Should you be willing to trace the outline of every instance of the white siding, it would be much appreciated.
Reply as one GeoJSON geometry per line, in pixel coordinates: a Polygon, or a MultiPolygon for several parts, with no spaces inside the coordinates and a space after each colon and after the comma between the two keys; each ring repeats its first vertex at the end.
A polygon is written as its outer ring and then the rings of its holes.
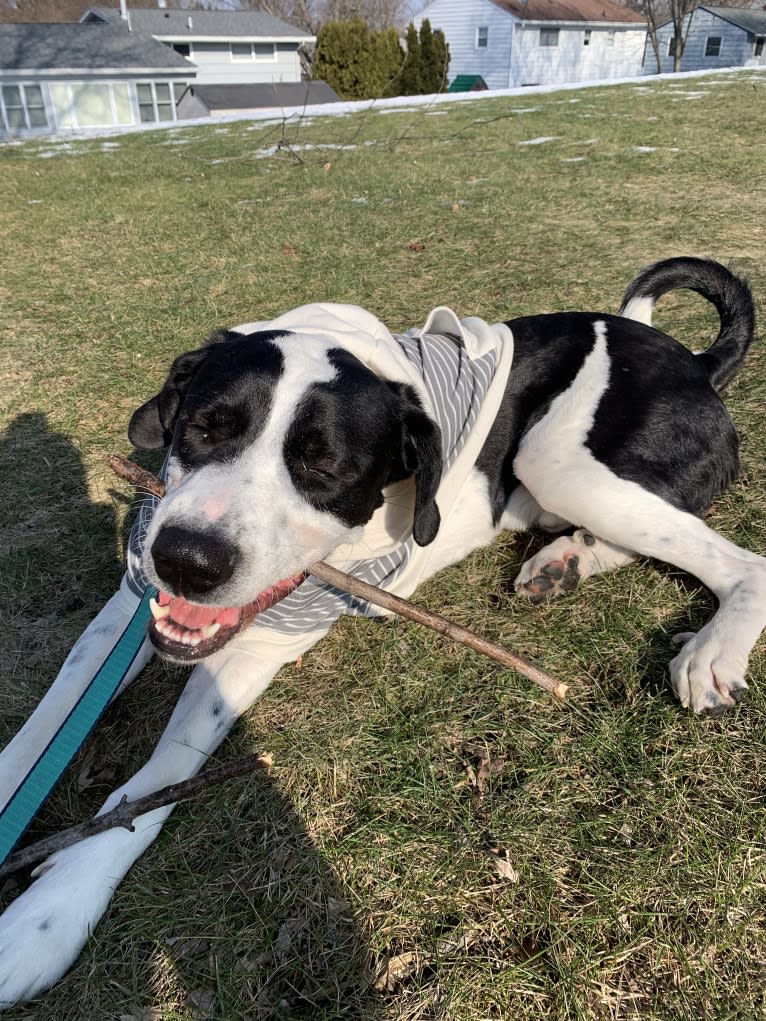
{"type": "Polygon", "coordinates": [[[459,74],[480,74],[489,88],[507,88],[510,83],[510,63],[514,23],[515,19],[486,0],[435,0],[413,19],[418,30],[423,19],[429,19],[432,29],[439,29],[443,31],[450,49],[450,61],[448,75],[450,82],[459,74]],[[477,33],[480,27],[487,27],[487,47],[476,47],[477,33]]]}
{"type": "Polygon", "coordinates": [[[296,45],[292,43],[275,43],[275,58],[233,59],[229,40],[210,42],[192,42],[189,59],[199,70],[194,78],[195,84],[210,84],[296,82],[301,81],[301,68],[296,45]]]}
{"type": "MultiPolygon", "coordinates": [[[[719,17],[701,6],[693,12],[691,25],[688,32],[680,70],[684,71],[742,66],[766,66],[766,52],[756,59],[754,55],[755,38],[742,29],[719,17]],[[707,41],[711,37],[721,38],[720,52],[718,56],[705,56],[707,41]]],[[[669,45],[674,34],[673,24],[669,23],[658,28],[662,72],[674,72],[674,59],[668,53],[669,45]]],[[[647,40],[645,72],[649,74],[657,73],[657,60],[651,43],[647,40]]],[[[688,16],[684,23],[684,32],[688,23],[688,16]]]]}
{"type": "MultiPolygon", "coordinates": [[[[518,25],[514,36],[513,75],[512,86],[565,83],[641,75],[645,36],[644,27],[637,27],[558,26],[558,46],[540,46],[541,23],[518,25]],[[585,41],[587,32],[591,33],[587,45],[585,41]]],[[[551,22],[546,28],[555,29],[557,23],[551,22]]]]}
{"type": "Polygon", "coordinates": [[[481,74],[489,88],[503,88],[537,84],[552,84],[613,78],[641,74],[646,29],[642,26],[614,26],[558,24],[554,21],[529,23],[516,18],[486,0],[435,0],[413,19],[417,27],[427,17],[433,29],[443,30],[450,49],[449,81],[459,74],[481,74]],[[558,46],[540,46],[540,31],[544,27],[559,30],[558,46]],[[477,32],[482,25],[488,28],[488,44],[486,48],[476,48],[477,32]],[[585,34],[590,29],[590,42],[585,46],[585,34]]]}

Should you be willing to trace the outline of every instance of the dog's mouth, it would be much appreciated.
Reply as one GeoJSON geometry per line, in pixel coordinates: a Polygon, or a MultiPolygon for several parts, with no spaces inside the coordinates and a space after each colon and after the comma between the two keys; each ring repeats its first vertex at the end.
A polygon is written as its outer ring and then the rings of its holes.
{"type": "Polygon", "coordinates": [[[302,572],[278,582],[264,590],[250,603],[237,607],[218,607],[191,603],[182,596],[174,596],[161,590],[150,602],[152,617],[148,627],[148,637],[163,658],[182,663],[203,659],[221,648],[260,613],[282,600],[302,583],[307,574],[302,572]]]}

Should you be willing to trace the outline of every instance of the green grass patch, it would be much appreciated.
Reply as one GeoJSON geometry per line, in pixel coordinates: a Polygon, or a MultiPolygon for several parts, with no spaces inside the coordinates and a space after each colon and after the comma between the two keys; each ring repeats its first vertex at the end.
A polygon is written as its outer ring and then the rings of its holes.
{"type": "MultiPolygon", "coordinates": [[[[182,806],[130,874],[74,969],[47,998],[5,1016],[43,1021],[101,1018],[490,1021],[731,1019],[763,1017],[766,920],[762,763],[766,714],[763,643],[753,656],[750,699],[720,721],[703,722],[678,709],[667,688],[672,633],[702,624],[713,608],[708,593],[674,569],[646,562],[589,582],[575,597],[538,609],[514,600],[511,579],[541,536],[508,535],[425,585],[418,599],[527,656],[571,684],[571,703],[563,710],[514,675],[409,624],[346,620],[298,666],[287,667],[218,753],[221,760],[259,748],[274,754],[274,770],[182,806]]],[[[366,306],[396,331],[420,323],[437,303],[489,319],[570,308],[616,311],[624,287],[649,261],[680,254],[712,256],[750,277],[758,301],[766,292],[763,233],[766,203],[755,111],[764,102],[766,79],[745,73],[694,80],[577,90],[280,125],[240,123],[62,143],[38,141],[2,148],[0,318],[0,483],[0,610],[2,737],[8,739],[32,711],[76,637],[118,583],[132,501],[103,465],[103,453],[130,452],[125,429],[132,410],[155,391],[170,360],[220,326],[269,317],[310,300],[350,301],[366,306]]],[[[78,763],[68,773],[32,828],[35,837],[85,817],[148,757],[183,685],[186,673],[156,663],[106,716],[88,750],[110,779],[81,789],[78,763]]],[[[711,524],[735,541],[764,553],[766,361],[759,342],[726,399],[742,435],[742,477],[712,510],[711,524]]],[[[714,312],[693,296],[673,296],[660,309],[656,322],[692,347],[705,346],[717,326],[714,312]]]]}

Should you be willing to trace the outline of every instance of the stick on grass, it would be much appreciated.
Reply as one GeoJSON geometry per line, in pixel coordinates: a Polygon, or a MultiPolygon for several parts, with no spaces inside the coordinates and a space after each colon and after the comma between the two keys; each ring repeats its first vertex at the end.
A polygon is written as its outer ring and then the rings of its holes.
{"type": "MultiPolygon", "coordinates": [[[[378,588],[320,561],[309,567],[308,574],[334,587],[429,628],[494,660],[522,675],[561,701],[565,701],[568,684],[559,681],[523,658],[436,613],[424,609],[409,601],[378,588]]],[[[160,479],[129,460],[118,455],[107,455],[107,463],[116,474],[135,486],[161,498],[165,492],[165,485],[160,479]]]]}

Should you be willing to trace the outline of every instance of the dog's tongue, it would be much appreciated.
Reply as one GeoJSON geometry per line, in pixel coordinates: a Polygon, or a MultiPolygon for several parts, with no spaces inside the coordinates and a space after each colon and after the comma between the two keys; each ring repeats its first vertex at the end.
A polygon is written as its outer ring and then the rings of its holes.
{"type": "Polygon", "coordinates": [[[189,629],[198,630],[215,623],[220,624],[222,628],[236,627],[240,618],[240,609],[236,607],[218,607],[195,604],[190,603],[181,596],[171,596],[165,592],[160,592],[157,601],[161,607],[168,607],[171,620],[189,629]]]}

